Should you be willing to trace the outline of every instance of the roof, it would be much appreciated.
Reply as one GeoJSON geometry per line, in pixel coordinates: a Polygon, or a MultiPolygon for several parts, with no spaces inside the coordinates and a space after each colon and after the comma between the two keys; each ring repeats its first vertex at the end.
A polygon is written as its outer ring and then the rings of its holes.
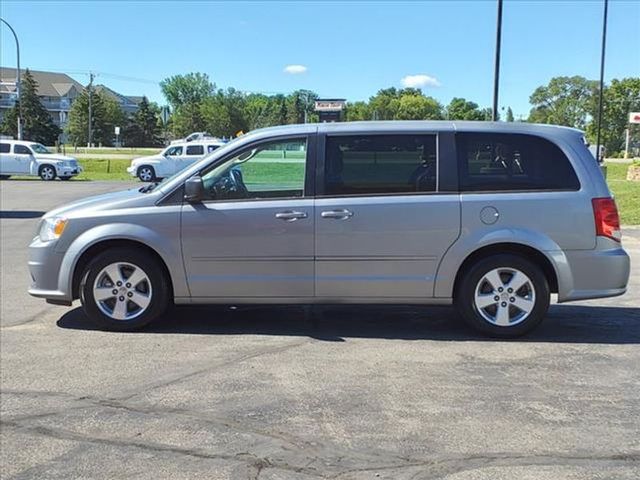
{"type": "MultiPolygon", "coordinates": [[[[29,70],[32,75],[38,84],[38,96],[45,96],[57,97],[67,95],[73,87],[79,92],[83,91],[84,86],[66,74],[62,73],[29,70]]],[[[9,92],[14,93],[17,69],[5,67],[0,67],[0,92],[4,93],[9,92]]],[[[23,76],[26,70],[21,69],[21,73],[23,76]]]]}
{"type": "Polygon", "coordinates": [[[396,132],[401,133],[439,132],[448,131],[517,133],[538,135],[546,137],[584,135],[582,131],[570,127],[519,122],[459,121],[360,121],[356,122],[346,122],[288,125],[265,128],[248,132],[246,136],[266,137],[278,135],[302,135],[315,132],[322,133],[392,133],[396,132]]]}
{"type": "Polygon", "coordinates": [[[95,91],[103,93],[110,98],[122,104],[134,105],[137,106],[142,100],[143,96],[127,96],[114,91],[108,87],[104,85],[100,84],[95,87],[95,91]]]}

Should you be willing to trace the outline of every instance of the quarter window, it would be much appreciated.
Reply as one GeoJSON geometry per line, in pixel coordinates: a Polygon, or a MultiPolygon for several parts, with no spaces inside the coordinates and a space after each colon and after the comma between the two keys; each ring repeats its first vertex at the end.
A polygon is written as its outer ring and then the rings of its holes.
{"type": "Polygon", "coordinates": [[[186,155],[203,155],[204,153],[204,147],[201,145],[190,145],[186,147],[186,155]]]}
{"type": "Polygon", "coordinates": [[[17,154],[25,154],[30,155],[32,154],[31,150],[27,147],[23,145],[16,144],[15,146],[14,144],[14,153],[17,154]]]}
{"type": "Polygon", "coordinates": [[[289,141],[268,142],[254,146],[241,152],[223,163],[203,172],[202,177],[205,189],[210,200],[224,200],[302,197],[304,193],[305,173],[307,150],[306,139],[294,139],[289,141]]]}
{"type": "Polygon", "coordinates": [[[580,186],[578,179],[569,160],[559,147],[547,140],[536,136],[516,134],[468,133],[456,134],[460,177],[460,190],[465,191],[517,191],[540,190],[579,190],[580,186]]]}
{"type": "Polygon", "coordinates": [[[9,153],[10,151],[10,144],[6,143],[0,143],[0,153],[9,153]]]}
{"type": "Polygon", "coordinates": [[[328,137],[326,142],[324,188],[324,195],[362,195],[404,193],[431,192],[436,190],[437,163],[436,152],[436,137],[432,135],[360,135],[328,137]]]}

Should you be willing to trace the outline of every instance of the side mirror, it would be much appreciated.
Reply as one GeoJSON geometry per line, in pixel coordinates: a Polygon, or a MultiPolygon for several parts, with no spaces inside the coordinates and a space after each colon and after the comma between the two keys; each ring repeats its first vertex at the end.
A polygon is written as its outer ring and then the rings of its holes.
{"type": "Polygon", "coordinates": [[[195,176],[187,179],[184,185],[185,189],[184,199],[188,202],[194,203],[199,202],[205,197],[205,191],[203,181],[200,176],[195,176]]]}

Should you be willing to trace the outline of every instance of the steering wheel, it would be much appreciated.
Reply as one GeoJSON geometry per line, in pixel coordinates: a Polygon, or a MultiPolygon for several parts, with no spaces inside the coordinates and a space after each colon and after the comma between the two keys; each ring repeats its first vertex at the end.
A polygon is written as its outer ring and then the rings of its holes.
{"type": "Polygon", "coordinates": [[[245,185],[242,178],[242,171],[238,168],[233,168],[222,177],[214,184],[212,188],[215,198],[222,199],[229,199],[248,198],[249,194],[248,190],[245,185]]]}

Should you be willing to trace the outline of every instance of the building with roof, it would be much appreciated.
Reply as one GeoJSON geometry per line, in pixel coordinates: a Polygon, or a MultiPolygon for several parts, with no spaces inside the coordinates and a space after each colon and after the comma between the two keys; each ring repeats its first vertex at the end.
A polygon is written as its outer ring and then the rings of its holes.
{"type": "MultiPolygon", "coordinates": [[[[38,95],[44,107],[50,114],[54,123],[63,130],[68,120],[68,115],[74,100],[84,91],[85,87],[68,75],[63,73],[29,70],[38,84],[38,95]]],[[[16,89],[16,69],[0,67],[0,123],[4,117],[5,113],[14,106],[17,98],[16,89]]],[[[119,103],[124,112],[128,115],[136,112],[142,97],[126,96],[118,93],[103,85],[97,85],[94,90],[102,92],[119,103]]],[[[25,71],[20,69],[23,76],[25,71]]]]}

